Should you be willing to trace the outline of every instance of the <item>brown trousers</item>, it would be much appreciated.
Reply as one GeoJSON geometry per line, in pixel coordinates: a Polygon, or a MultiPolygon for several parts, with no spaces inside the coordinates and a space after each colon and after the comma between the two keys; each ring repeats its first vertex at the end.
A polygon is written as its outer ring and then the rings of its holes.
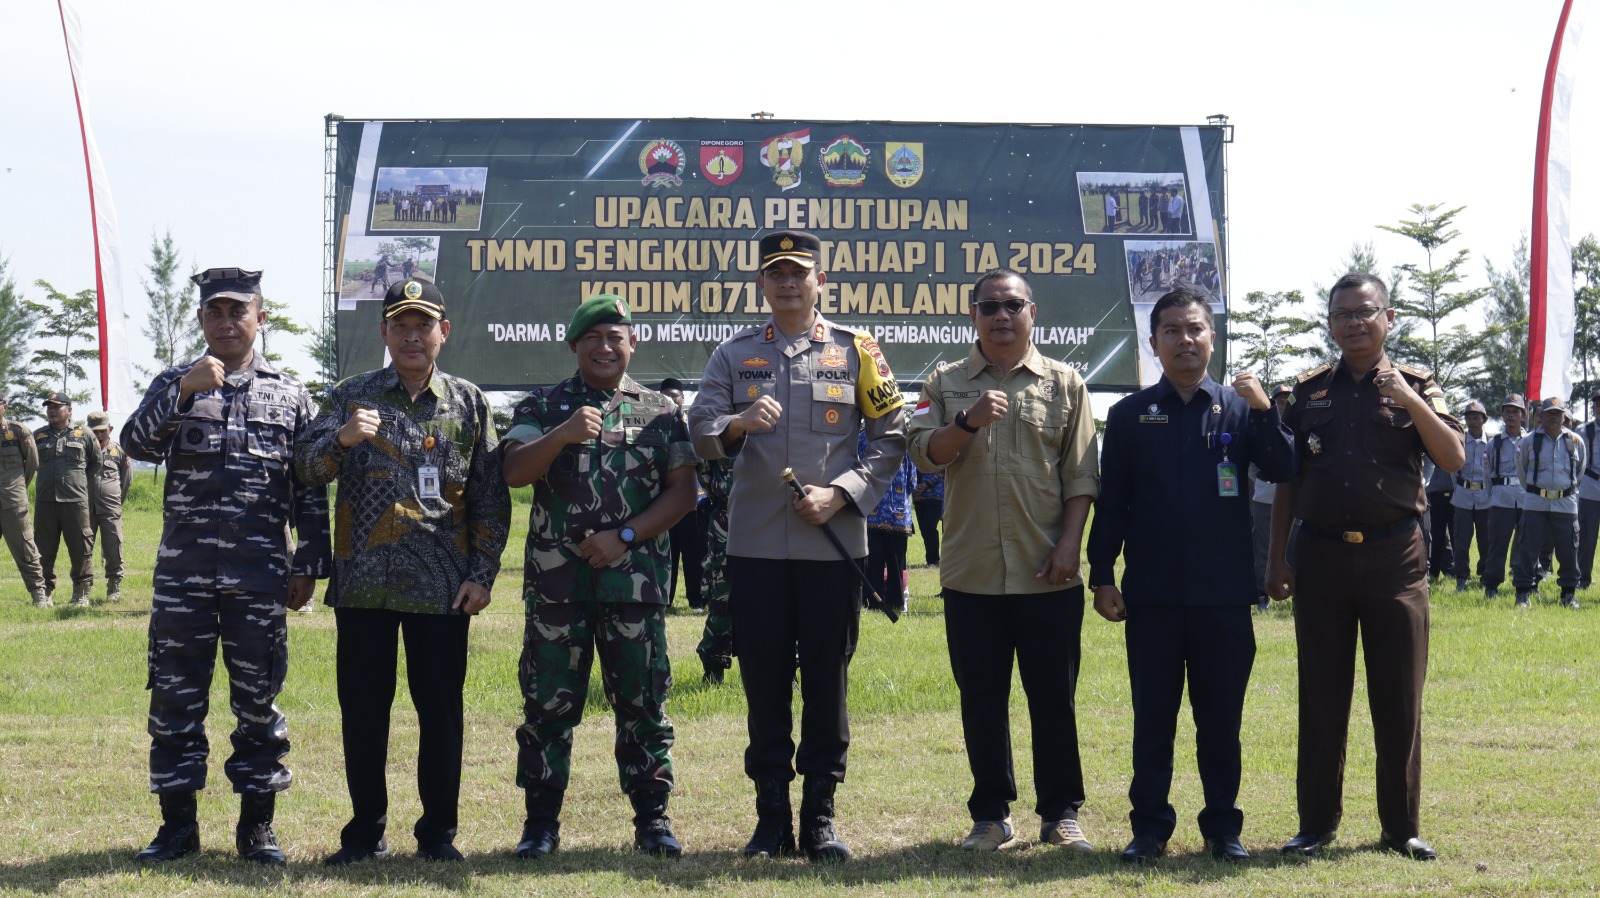
{"type": "Polygon", "coordinates": [[[1297,788],[1301,832],[1334,832],[1341,822],[1343,782],[1358,633],[1363,646],[1376,753],[1376,790],[1379,819],[1385,834],[1401,841],[1418,835],[1421,773],[1421,706],[1427,663],[1429,616],[1426,554],[1421,529],[1410,528],[1401,533],[1361,544],[1349,544],[1302,531],[1296,547],[1294,610],[1299,661],[1299,738],[1297,788]]]}

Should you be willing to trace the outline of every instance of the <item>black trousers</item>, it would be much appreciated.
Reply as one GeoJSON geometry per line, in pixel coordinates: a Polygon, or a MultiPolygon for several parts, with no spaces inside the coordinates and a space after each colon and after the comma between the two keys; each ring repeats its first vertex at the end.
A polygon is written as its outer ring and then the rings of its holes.
{"type": "Polygon", "coordinates": [[[1133,776],[1129,790],[1132,833],[1167,841],[1176,827],[1176,813],[1169,801],[1177,720],[1187,679],[1196,739],[1196,757],[1206,805],[1198,815],[1199,830],[1207,839],[1240,835],[1244,816],[1236,803],[1241,781],[1240,728],[1247,687],[1256,649],[1250,603],[1219,607],[1167,607],[1129,606],[1125,630],[1133,713],[1133,776]]]}
{"type": "Polygon", "coordinates": [[[1470,579],[1473,574],[1469,566],[1470,550],[1475,532],[1479,547],[1479,560],[1476,573],[1481,581],[1484,577],[1486,566],[1489,508],[1470,509],[1453,507],[1452,545],[1453,549],[1453,561],[1451,569],[1458,580],[1470,579]]]}
{"type": "Polygon", "coordinates": [[[1578,561],[1581,588],[1588,588],[1592,582],[1593,566],[1597,543],[1597,536],[1600,536],[1600,501],[1579,498],[1579,511],[1580,537],[1578,561]]]}
{"type": "Polygon", "coordinates": [[[729,556],[728,569],[734,647],[746,696],[749,743],[745,753],[745,773],[752,779],[790,781],[797,775],[844,781],[850,740],[847,703],[848,669],[857,641],[862,600],[860,580],[847,562],[771,559],[729,556]],[[798,654],[802,708],[798,749],[793,739],[792,696],[798,654]]]}
{"type": "Polygon", "coordinates": [[[418,716],[420,743],[417,755],[417,781],[422,813],[413,830],[419,844],[452,843],[457,832],[463,737],[463,691],[467,668],[469,616],[337,608],[337,686],[342,722],[345,771],[353,816],[340,835],[342,847],[370,848],[385,834],[388,805],[386,774],[391,710],[396,686],[398,637],[404,635],[409,691],[418,716]]]}
{"type": "Polygon", "coordinates": [[[940,539],[939,526],[943,518],[944,504],[943,499],[929,499],[927,500],[915,500],[913,504],[917,529],[920,533],[924,543],[926,563],[930,565],[937,565],[940,561],[940,539]]]}
{"type": "Polygon", "coordinates": [[[1298,654],[1299,717],[1297,795],[1301,831],[1323,833],[1337,830],[1342,818],[1343,787],[1358,635],[1364,653],[1375,750],[1377,813],[1384,833],[1403,841],[1419,834],[1422,744],[1421,713],[1428,652],[1429,616],[1427,565],[1421,532],[1411,527],[1404,532],[1354,545],[1302,531],[1296,547],[1296,594],[1293,606],[1298,654]]]}
{"type": "Polygon", "coordinates": [[[1450,491],[1428,492],[1426,496],[1428,507],[1426,550],[1428,562],[1428,572],[1430,576],[1444,576],[1453,569],[1453,557],[1451,531],[1454,517],[1450,491]]]}
{"type": "MultiPolygon", "coordinates": [[[[1576,590],[1580,579],[1578,560],[1579,532],[1578,514],[1537,510],[1524,508],[1521,517],[1520,559],[1522,570],[1514,571],[1514,585],[1519,593],[1537,588],[1534,573],[1539,567],[1541,550],[1547,545],[1553,547],[1555,560],[1559,564],[1557,582],[1562,591],[1576,590]]],[[[1545,574],[1552,573],[1554,565],[1546,565],[1545,574]]]]}
{"type": "Polygon", "coordinates": [[[702,593],[702,577],[707,548],[706,541],[707,520],[701,507],[697,507],[669,529],[671,575],[669,580],[668,605],[674,600],[680,563],[683,570],[685,581],[686,601],[690,608],[703,608],[706,601],[702,593]]]}
{"type": "Polygon", "coordinates": [[[1520,548],[1520,539],[1514,540],[1520,516],[1520,508],[1490,507],[1487,521],[1487,539],[1482,550],[1483,560],[1481,575],[1484,589],[1496,589],[1505,580],[1507,560],[1509,551],[1514,583],[1516,578],[1516,571],[1520,566],[1518,555],[1520,548]]]}
{"type": "Polygon", "coordinates": [[[1084,588],[1079,586],[1057,592],[1028,595],[977,595],[944,589],[946,634],[953,674],[960,693],[963,733],[974,784],[967,806],[974,821],[1003,820],[1017,795],[1011,747],[1009,705],[1014,660],[1019,673],[1029,712],[1038,815],[1045,821],[1075,818],[1085,799],[1075,712],[1075,691],[1079,667],[1084,588]]]}
{"type": "Polygon", "coordinates": [[[886,603],[897,608],[903,606],[905,575],[907,567],[906,556],[909,534],[869,527],[867,531],[868,551],[864,571],[876,590],[886,603]]]}

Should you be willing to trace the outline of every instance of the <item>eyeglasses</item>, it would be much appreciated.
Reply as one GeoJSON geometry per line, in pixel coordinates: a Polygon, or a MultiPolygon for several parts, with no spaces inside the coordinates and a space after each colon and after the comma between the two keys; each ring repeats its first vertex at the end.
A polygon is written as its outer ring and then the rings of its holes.
{"type": "Polygon", "coordinates": [[[1384,307],[1364,307],[1355,310],[1330,313],[1328,317],[1331,323],[1336,326],[1344,326],[1356,321],[1367,322],[1375,320],[1385,309],[1384,307]]]}
{"type": "Polygon", "coordinates": [[[973,303],[979,314],[985,317],[991,317],[997,314],[1002,307],[1011,315],[1017,315],[1032,302],[1024,299],[997,300],[980,300],[973,303]]]}

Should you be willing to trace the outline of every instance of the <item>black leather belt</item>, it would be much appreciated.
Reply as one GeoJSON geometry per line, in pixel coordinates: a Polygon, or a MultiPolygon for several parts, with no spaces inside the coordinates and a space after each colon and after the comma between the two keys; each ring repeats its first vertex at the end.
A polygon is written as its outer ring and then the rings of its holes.
{"type": "Polygon", "coordinates": [[[1600,480],[1600,473],[1593,470],[1585,470],[1584,475],[1592,479],[1600,480]]]}
{"type": "Polygon", "coordinates": [[[1470,481],[1457,475],[1456,480],[1457,485],[1465,488],[1469,490],[1481,490],[1485,488],[1485,482],[1481,480],[1475,481],[1470,481]]]}
{"type": "Polygon", "coordinates": [[[1562,499],[1572,496],[1576,491],[1576,487],[1570,487],[1563,490],[1545,490],[1530,485],[1526,487],[1526,491],[1530,494],[1534,494],[1543,498],[1553,500],[1562,499]]]}
{"type": "Polygon", "coordinates": [[[1493,477],[1489,479],[1490,486],[1519,485],[1519,480],[1515,477],[1493,477]]]}
{"type": "Polygon", "coordinates": [[[1318,527],[1302,521],[1300,525],[1301,530],[1317,537],[1353,544],[1357,544],[1381,539],[1407,532],[1417,525],[1419,519],[1415,516],[1411,516],[1382,527],[1359,530],[1330,530],[1318,527]]]}

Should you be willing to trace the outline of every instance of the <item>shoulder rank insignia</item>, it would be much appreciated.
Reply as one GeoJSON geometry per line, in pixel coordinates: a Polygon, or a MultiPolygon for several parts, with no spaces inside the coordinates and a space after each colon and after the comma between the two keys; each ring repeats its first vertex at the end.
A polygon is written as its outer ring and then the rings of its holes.
{"type": "Polygon", "coordinates": [[[1296,379],[1296,383],[1303,383],[1315,377],[1326,373],[1332,369],[1332,364],[1324,363],[1300,375],[1296,379]]]}

